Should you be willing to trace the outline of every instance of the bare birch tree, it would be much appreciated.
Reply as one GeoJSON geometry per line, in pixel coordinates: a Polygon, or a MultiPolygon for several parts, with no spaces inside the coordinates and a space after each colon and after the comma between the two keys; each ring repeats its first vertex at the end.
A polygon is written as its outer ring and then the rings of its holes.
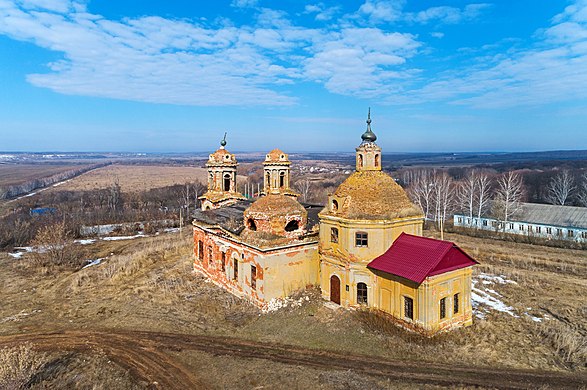
{"type": "Polygon", "coordinates": [[[310,181],[306,178],[304,179],[298,180],[295,185],[295,188],[300,192],[302,199],[303,202],[307,202],[310,193],[311,185],[310,181]]]}
{"type": "Polygon", "coordinates": [[[493,206],[493,211],[498,219],[505,223],[519,210],[523,192],[523,184],[521,176],[514,172],[511,171],[503,174],[497,181],[497,186],[496,195],[493,206]]]}
{"type": "Polygon", "coordinates": [[[475,178],[477,189],[476,195],[477,209],[477,217],[479,220],[487,210],[489,205],[491,192],[491,180],[489,176],[486,172],[480,171],[475,171],[475,178]]]}
{"type": "Polygon", "coordinates": [[[433,191],[432,196],[435,209],[435,219],[437,226],[441,233],[441,239],[443,239],[445,222],[447,217],[453,210],[455,202],[455,186],[451,177],[445,172],[437,173],[434,175],[433,186],[433,191]]]}
{"type": "Polygon", "coordinates": [[[433,183],[433,172],[426,170],[421,170],[410,180],[411,184],[408,188],[408,193],[413,201],[422,209],[427,220],[432,219],[431,211],[433,207],[432,203],[433,183]]]}
{"type": "Polygon", "coordinates": [[[577,198],[579,202],[582,206],[587,207],[587,172],[581,176],[581,187],[578,193],[577,198]]]}
{"type": "Polygon", "coordinates": [[[477,194],[477,182],[474,171],[470,171],[463,181],[458,184],[457,191],[458,205],[462,212],[468,216],[469,225],[472,222],[473,216],[476,209],[475,201],[477,194]]]}
{"type": "Polygon", "coordinates": [[[565,205],[570,199],[576,188],[573,177],[568,170],[563,170],[553,177],[548,186],[548,190],[547,201],[555,205],[565,205]]]}

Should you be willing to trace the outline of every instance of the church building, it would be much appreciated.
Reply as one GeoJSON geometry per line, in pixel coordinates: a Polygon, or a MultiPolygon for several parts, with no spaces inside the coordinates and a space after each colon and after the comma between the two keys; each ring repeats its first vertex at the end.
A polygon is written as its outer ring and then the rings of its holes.
{"type": "Polygon", "coordinates": [[[194,214],[194,268],[235,295],[247,298],[262,308],[273,299],[286,297],[295,291],[311,286],[319,286],[324,299],[347,308],[365,307],[380,311],[401,326],[427,335],[472,323],[471,290],[472,267],[477,262],[451,242],[422,237],[424,215],[392,177],[381,170],[381,149],[376,143],[377,138],[372,130],[369,111],[366,129],[356,150],[356,170],[329,197],[325,208],[298,203],[297,193],[290,188],[290,162],[287,154],[278,149],[268,152],[264,162],[264,185],[262,196],[252,203],[236,191],[236,158],[225,150],[226,140],[222,141],[220,149],[210,156],[207,166],[209,171],[208,191],[202,198],[202,209],[194,214]]]}

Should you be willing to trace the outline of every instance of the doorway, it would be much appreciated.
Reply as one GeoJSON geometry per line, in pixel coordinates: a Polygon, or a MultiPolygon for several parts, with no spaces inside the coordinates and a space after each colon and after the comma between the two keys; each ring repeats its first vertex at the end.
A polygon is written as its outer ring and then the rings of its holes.
{"type": "Polygon", "coordinates": [[[340,305],[340,280],[336,275],[332,275],[330,279],[330,301],[340,305]]]}

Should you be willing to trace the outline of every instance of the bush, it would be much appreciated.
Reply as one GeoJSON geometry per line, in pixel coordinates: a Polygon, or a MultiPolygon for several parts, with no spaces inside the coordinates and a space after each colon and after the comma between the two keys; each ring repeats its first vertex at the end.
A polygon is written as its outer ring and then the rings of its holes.
{"type": "Polygon", "coordinates": [[[47,356],[43,353],[35,352],[30,343],[26,343],[17,347],[7,348],[0,349],[0,389],[11,390],[23,389],[27,388],[29,383],[33,377],[47,361],[47,356]]]}
{"type": "Polygon", "coordinates": [[[32,261],[34,265],[41,267],[56,267],[77,268],[81,266],[84,261],[81,248],[74,243],[73,234],[66,227],[65,222],[43,226],[39,231],[32,242],[36,249],[32,255],[32,261]]]}

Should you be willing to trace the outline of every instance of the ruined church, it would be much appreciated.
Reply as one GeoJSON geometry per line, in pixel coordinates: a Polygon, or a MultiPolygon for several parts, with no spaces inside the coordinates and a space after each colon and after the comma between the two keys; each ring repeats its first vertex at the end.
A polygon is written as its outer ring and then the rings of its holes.
{"type": "Polygon", "coordinates": [[[376,143],[377,138],[371,128],[370,112],[367,127],[356,150],[356,170],[328,198],[327,204],[321,207],[299,203],[297,194],[290,186],[290,163],[288,155],[277,148],[265,155],[263,192],[254,201],[238,193],[236,183],[238,163],[234,154],[228,153],[224,139],[219,149],[208,157],[208,190],[201,198],[203,207],[195,213],[193,223],[194,245],[194,268],[235,295],[246,298],[260,307],[267,305],[272,299],[284,298],[296,291],[312,286],[319,286],[324,299],[347,308],[366,307],[381,311],[403,327],[428,335],[472,323],[471,288],[472,268],[477,262],[452,242],[422,237],[424,215],[392,177],[381,170],[381,149],[376,143]]]}

